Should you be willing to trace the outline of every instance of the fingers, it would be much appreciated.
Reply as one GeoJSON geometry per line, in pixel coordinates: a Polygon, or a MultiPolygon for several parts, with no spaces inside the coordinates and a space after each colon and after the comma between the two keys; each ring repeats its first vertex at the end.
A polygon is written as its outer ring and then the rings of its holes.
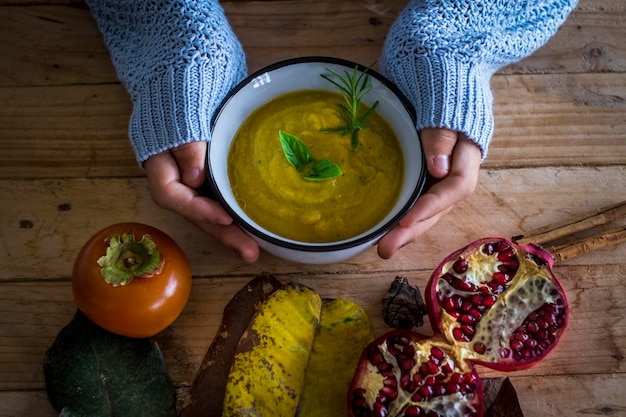
{"type": "Polygon", "coordinates": [[[404,246],[412,242],[429,229],[446,213],[457,203],[472,194],[477,184],[481,158],[481,152],[478,146],[462,135],[454,147],[451,156],[451,162],[448,175],[430,187],[426,193],[420,196],[413,208],[402,218],[397,226],[380,239],[378,246],[378,253],[381,258],[388,259],[404,246]]]}
{"type": "Polygon", "coordinates": [[[462,136],[457,143],[452,154],[452,163],[449,174],[440,181],[433,184],[418,200],[413,208],[399,223],[406,227],[428,219],[450,208],[473,193],[477,183],[481,157],[481,152],[477,145],[462,136]]]}
{"type": "MultiPolygon", "coordinates": [[[[167,151],[150,157],[145,163],[144,167],[147,175],[150,192],[155,203],[161,207],[180,214],[222,244],[235,250],[245,262],[252,263],[258,259],[260,251],[255,241],[246,233],[233,223],[231,218],[219,203],[201,196],[190,186],[181,182],[181,177],[185,171],[180,169],[173,153],[167,151]]],[[[189,166],[194,166],[193,156],[185,153],[183,149],[178,155],[183,160],[190,161],[189,166]]],[[[200,174],[203,182],[204,174],[200,174]]]]}
{"type": "Polygon", "coordinates": [[[428,172],[435,178],[443,178],[449,173],[450,169],[452,152],[458,139],[458,132],[447,129],[439,128],[426,128],[421,131],[421,138],[427,164],[428,172]]]}
{"type": "Polygon", "coordinates": [[[179,213],[194,223],[207,223],[227,225],[233,220],[217,202],[199,196],[195,190],[181,182],[181,173],[174,157],[168,151],[152,156],[143,164],[147,175],[150,191],[153,199],[159,206],[179,213]]]}
{"type": "Polygon", "coordinates": [[[176,161],[180,172],[182,183],[193,189],[199,188],[205,180],[206,172],[206,164],[205,166],[206,157],[207,143],[203,141],[198,141],[185,144],[172,149],[171,152],[176,161]]]}
{"type": "Polygon", "coordinates": [[[251,237],[235,224],[225,225],[227,226],[204,223],[197,224],[202,230],[222,244],[234,250],[239,255],[241,259],[247,263],[253,263],[257,261],[260,254],[260,250],[258,244],[251,237]]]}

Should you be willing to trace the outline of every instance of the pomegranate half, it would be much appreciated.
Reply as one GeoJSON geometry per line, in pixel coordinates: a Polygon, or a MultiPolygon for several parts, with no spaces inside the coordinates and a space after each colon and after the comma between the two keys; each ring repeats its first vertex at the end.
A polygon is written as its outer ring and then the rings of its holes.
{"type": "Polygon", "coordinates": [[[351,417],[389,416],[481,416],[483,412],[483,397],[482,384],[473,364],[480,364],[496,370],[509,371],[528,368],[542,359],[556,346],[568,323],[569,310],[565,292],[552,270],[553,259],[550,253],[535,245],[520,246],[501,238],[484,238],[474,242],[448,256],[435,270],[426,288],[426,302],[434,336],[427,337],[408,330],[393,330],[378,338],[364,349],[348,394],[348,404],[351,417]]]}

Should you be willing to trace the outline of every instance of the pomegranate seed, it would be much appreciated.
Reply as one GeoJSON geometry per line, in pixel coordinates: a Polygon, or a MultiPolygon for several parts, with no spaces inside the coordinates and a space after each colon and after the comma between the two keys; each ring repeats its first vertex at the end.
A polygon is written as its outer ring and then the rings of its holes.
{"type": "Polygon", "coordinates": [[[482,318],[482,314],[479,310],[474,308],[469,311],[469,314],[477,320],[479,320],[482,318]]]}
{"type": "Polygon", "coordinates": [[[475,327],[471,325],[463,324],[461,325],[461,329],[464,335],[468,336],[469,338],[473,337],[476,331],[475,327]]]}
{"type": "Polygon", "coordinates": [[[422,402],[424,399],[419,391],[418,391],[412,395],[411,400],[415,402],[422,402]]]}
{"type": "Polygon", "coordinates": [[[496,249],[495,250],[500,253],[508,250],[511,249],[510,245],[506,242],[502,241],[498,241],[496,245],[496,249]]]}
{"type": "Polygon", "coordinates": [[[414,406],[410,406],[405,410],[404,415],[406,417],[418,417],[423,415],[423,411],[420,407],[414,406]]]}
{"type": "Polygon", "coordinates": [[[422,398],[426,399],[430,399],[432,397],[433,393],[433,387],[430,385],[423,385],[418,391],[422,398]]]}
{"type": "Polygon", "coordinates": [[[376,349],[375,348],[368,356],[369,360],[372,364],[372,365],[376,366],[382,362],[384,357],[383,356],[381,352],[376,349]]]}
{"type": "Polygon", "coordinates": [[[498,265],[498,270],[502,272],[516,272],[519,267],[519,263],[517,259],[513,257],[513,259],[502,261],[500,265],[498,265]]]}
{"type": "Polygon", "coordinates": [[[455,296],[451,296],[453,297],[448,297],[444,298],[443,303],[441,304],[444,309],[449,312],[451,312],[455,311],[459,308],[457,299],[461,297],[455,296]]]}
{"type": "Polygon", "coordinates": [[[452,330],[452,334],[455,340],[460,341],[469,341],[468,337],[464,334],[460,328],[455,328],[452,330]]]}
{"type": "Polygon", "coordinates": [[[401,375],[400,380],[400,385],[402,389],[407,390],[407,388],[406,388],[408,384],[411,380],[410,374],[406,373],[408,374],[405,374],[401,375]]]}
{"type": "Polygon", "coordinates": [[[489,243],[487,243],[483,246],[482,251],[487,255],[493,255],[494,252],[495,254],[495,250],[493,244],[489,243]]]}
{"type": "Polygon", "coordinates": [[[441,368],[441,372],[444,377],[452,373],[454,369],[454,363],[451,361],[447,361],[441,368]]]}
{"type": "Polygon", "coordinates": [[[486,350],[486,346],[481,342],[475,342],[473,346],[474,351],[480,354],[484,354],[486,350]]]}
{"type": "Polygon", "coordinates": [[[438,367],[433,361],[429,360],[429,361],[422,363],[419,368],[419,373],[423,376],[425,377],[430,375],[434,375],[438,373],[438,367]]]}
{"type": "Polygon", "coordinates": [[[395,377],[389,377],[384,379],[383,384],[384,386],[394,388],[394,390],[397,386],[397,382],[395,377]]]}
{"type": "Polygon", "coordinates": [[[373,417],[386,417],[387,415],[387,411],[386,407],[382,404],[377,402],[375,402],[373,407],[372,414],[373,417]]]}
{"type": "Polygon", "coordinates": [[[413,382],[418,385],[421,385],[423,383],[423,379],[421,375],[422,374],[416,373],[413,377],[413,382]]]}
{"type": "Polygon", "coordinates": [[[461,274],[467,271],[469,265],[467,261],[465,259],[461,258],[460,257],[453,265],[453,269],[456,273],[461,274]]]}
{"type": "Polygon", "coordinates": [[[408,356],[414,356],[415,352],[415,347],[411,344],[408,345],[403,348],[403,353],[408,356]]]}
{"type": "Polygon", "coordinates": [[[524,346],[522,341],[517,340],[513,340],[510,344],[511,349],[515,351],[520,351],[523,347],[524,346]]]}
{"type": "Polygon", "coordinates": [[[508,261],[515,258],[516,253],[513,249],[509,247],[507,250],[499,252],[497,258],[500,261],[508,261]]]}
{"type": "Polygon", "coordinates": [[[476,291],[477,287],[473,284],[471,282],[465,281],[461,281],[459,285],[459,290],[469,292],[476,291]]]}
{"type": "Polygon", "coordinates": [[[468,299],[463,299],[461,307],[461,311],[466,312],[467,312],[474,307],[473,303],[468,299]]]}
{"type": "Polygon", "coordinates": [[[412,369],[416,362],[415,359],[411,358],[408,358],[399,363],[400,368],[404,371],[408,371],[412,369]]]}
{"type": "Polygon", "coordinates": [[[437,383],[433,388],[433,392],[435,396],[442,396],[446,394],[447,392],[446,386],[445,384],[437,383]]]}
{"type": "Polygon", "coordinates": [[[537,346],[537,342],[535,339],[529,338],[524,343],[525,346],[531,348],[535,348],[533,347],[537,346]]]}
{"type": "Polygon", "coordinates": [[[522,342],[528,339],[529,337],[528,335],[520,331],[516,331],[515,333],[514,331],[513,337],[517,340],[522,342]]]}
{"type": "Polygon", "coordinates": [[[501,272],[497,272],[493,274],[493,280],[502,285],[506,284],[511,281],[511,276],[507,273],[501,272]]]}
{"type": "Polygon", "coordinates": [[[463,383],[465,378],[464,375],[465,374],[455,373],[450,376],[449,382],[454,384],[458,384],[463,383]]]}
{"type": "Polygon", "coordinates": [[[493,295],[487,294],[489,295],[484,295],[482,302],[482,306],[483,305],[489,308],[493,306],[497,300],[497,299],[498,298],[493,295]]]}
{"type": "Polygon", "coordinates": [[[387,371],[392,371],[393,369],[392,365],[386,362],[383,362],[378,364],[377,368],[379,372],[383,373],[387,371]]]}
{"type": "Polygon", "coordinates": [[[388,400],[394,400],[397,396],[397,392],[396,390],[389,387],[383,387],[380,392],[386,398],[385,401],[385,402],[388,400]]]}
{"type": "Polygon", "coordinates": [[[468,314],[462,314],[459,319],[459,322],[465,324],[473,324],[477,322],[477,318],[472,315],[468,314]]]}
{"type": "Polygon", "coordinates": [[[460,386],[458,383],[448,382],[447,386],[446,388],[448,393],[451,394],[458,392],[459,392],[460,388],[460,386]]]}
{"type": "Polygon", "coordinates": [[[488,283],[489,288],[493,294],[500,294],[504,291],[505,287],[495,281],[492,281],[488,283]]]}
{"type": "Polygon", "coordinates": [[[430,353],[435,359],[442,360],[444,357],[445,359],[446,354],[444,350],[438,347],[432,347],[430,353]]]}

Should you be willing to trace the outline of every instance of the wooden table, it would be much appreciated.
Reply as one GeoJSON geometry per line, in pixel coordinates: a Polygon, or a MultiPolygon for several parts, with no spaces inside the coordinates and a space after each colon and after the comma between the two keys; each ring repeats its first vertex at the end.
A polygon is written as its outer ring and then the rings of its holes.
{"type": "MultiPolygon", "coordinates": [[[[41,359],[61,328],[71,320],[75,310],[69,286],[74,256],[87,238],[102,227],[118,221],[141,221],[160,227],[174,237],[189,255],[194,271],[193,295],[180,318],[157,338],[181,397],[188,389],[221,319],[222,309],[233,294],[258,273],[266,270],[284,281],[296,280],[317,290],[323,296],[353,299],[370,313],[377,335],[387,330],[380,315],[380,301],[394,276],[401,275],[423,288],[432,270],[446,254],[477,238],[491,235],[507,237],[625,199],[626,183],[626,0],[583,0],[551,42],[524,61],[501,70],[493,79],[496,129],[489,156],[484,163],[476,192],[417,242],[409,246],[391,260],[380,260],[373,249],[348,262],[323,266],[290,264],[265,254],[255,265],[245,265],[233,252],[220,246],[181,218],[152,204],[143,173],[137,166],[127,140],[127,123],[131,108],[128,96],[118,81],[95,23],[84,4],[79,0],[0,1],[0,417],[50,417],[57,415],[47,401],[41,359]]],[[[571,324],[560,345],[539,366],[510,375],[526,416],[626,415],[626,245],[603,249],[565,262],[555,268],[571,300],[571,324]]],[[[387,30],[405,0],[276,0],[260,2],[224,2],[227,13],[247,52],[250,71],[289,57],[324,54],[370,64],[377,59],[387,30]]],[[[481,370],[484,376],[499,376],[497,372],[481,370]]]]}

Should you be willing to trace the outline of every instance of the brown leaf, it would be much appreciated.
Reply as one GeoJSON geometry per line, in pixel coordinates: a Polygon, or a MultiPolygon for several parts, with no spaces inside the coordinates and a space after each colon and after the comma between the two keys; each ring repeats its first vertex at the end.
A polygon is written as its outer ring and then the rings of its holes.
{"type": "Polygon", "coordinates": [[[516,391],[509,378],[482,378],[484,389],[484,402],[485,410],[484,417],[523,417],[523,413],[520,406],[516,391]]]}
{"type": "Polygon", "coordinates": [[[226,383],[233,358],[240,340],[257,310],[268,297],[279,288],[283,287],[282,283],[270,274],[263,274],[256,277],[237,292],[225,308],[220,328],[205,356],[181,411],[180,417],[221,416],[222,412],[226,383]]]}

